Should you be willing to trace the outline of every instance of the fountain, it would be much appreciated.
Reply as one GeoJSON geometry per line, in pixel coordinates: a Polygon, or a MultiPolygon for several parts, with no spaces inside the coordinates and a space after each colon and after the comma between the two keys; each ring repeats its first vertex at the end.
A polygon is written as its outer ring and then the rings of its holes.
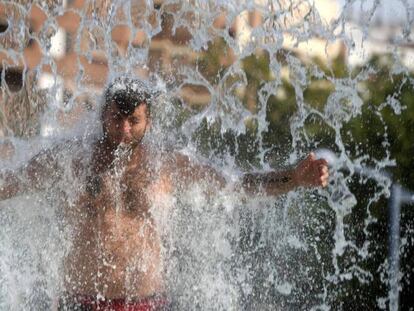
{"type": "MultiPolygon", "coordinates": [[[[0,3],[0,51],[1,65],[0,122],[0,188],[8,171],[19,171],[34,156],[51,149],[57,168],[51,181],[23,195],[0,202],[0,310],[53,310],[65,289],[64,259],[75,246],[76,227],[64,214],[74,210],[87,176],[74,174],[71,164],[74,159],[89,161],[93,141],[101,132],[99,119],[103,88],[113,77],[128,74],[148,80],[163,93],[151,110],[153,125],[145,140],[162,152],[177,151],[220,172],[228,184],[209,195],[210,182],[203,179],[163,200],[151,210],[162,245],[161,250],[166,291],[177,310],[272,310],[387,309],[398,310],[410,306],[413,249],[412,197],[407,189],[414,189],[412,132],[414,69],[413,38],[414,6],[405,0],[384,1],[258,0],[199,1],[195,0],[120,1],[67,0],[61,1],[19,1],[0,3]],[[233,186],[244,172],[280,170],[290,167],[313,150],[330,161],[330,184],[324,189],[298,189],[278,197],[250,196],[233,186]],[[391,193],[390,210],[394,220],[388,225],[387,201],[391,193]],[[390,231],[390,257],[388,257],[387,235],[390,231]],[[52,149],[63,144],[65,149],[52,149]]],[[[128,265],[128,270],[140,269],[138,262],[128,265]]],[[[114,186],[113,196],[118,198],[121,189],[114,186]]],[[[28,176],[18,175],[24,182],[28,176]]]]}

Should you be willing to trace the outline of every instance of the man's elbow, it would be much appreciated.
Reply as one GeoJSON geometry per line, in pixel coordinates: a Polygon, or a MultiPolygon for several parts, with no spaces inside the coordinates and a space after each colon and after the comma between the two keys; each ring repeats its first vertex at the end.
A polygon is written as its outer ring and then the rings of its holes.
{"type": "Polygon", "coordinates": [[[21,191],[21,186],[19,180],[15,175],[11,174],[6,174],[8,175],[4,177],[2,182],[0,182],[0,201],[6,200],[14,197],[18,195],[21,191]]]}

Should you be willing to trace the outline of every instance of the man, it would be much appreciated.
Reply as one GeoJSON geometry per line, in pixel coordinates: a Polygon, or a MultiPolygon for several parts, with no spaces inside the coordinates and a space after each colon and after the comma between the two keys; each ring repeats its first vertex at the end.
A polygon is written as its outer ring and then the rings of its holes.
{"type": "MultiPolygon", "coordinates": [[[[168,302],[165,297],[160,250],[161,244],[151,213],[150,207],[166,194],[182,189],[199,180],[206,180],[211,188],[224,186],[226,180],[212,168],[194,163],[187,157],[178,153],[165,154],[157,158],[157,151],[145,142],[144,138],[151,125],[150,115],[151,106],[157,95],[140,80],[122,77],[114,80],[105,92],[101,118],[104,135],[94,143],[91,159],[86,168],[75,160],[74,167],[75,174],[86,171],[85,186],[74,207],[66,215],[76,224],[72,248],[65,262],[65,283],[66,293],[59,301],[59,310],[155,310],[168,308],[168,302]]],[[[282,194],[300,186],[311,187],[327,185],[328,170],[326,161],[311,154],[292,171],[261,174],[245,174],[238,184],[239,190],[254,194],[262,192],[268,195],[282,194]]],[[[0,188],[0,199],[6,199],[27,191],[32,187],[39,188],[57,167],[48,151],[32,159],[28,165],[17,173],[10,172],[3,176],[3,183],[0,188]],[[24,183],[19,175],[26,176],[24,183]]]]}

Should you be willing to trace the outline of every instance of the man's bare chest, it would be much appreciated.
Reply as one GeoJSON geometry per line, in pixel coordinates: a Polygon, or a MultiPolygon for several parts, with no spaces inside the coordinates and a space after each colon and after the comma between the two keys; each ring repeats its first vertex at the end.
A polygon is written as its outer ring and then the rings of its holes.
{"type": "Polygon", "coordinates": [[[86,200],[90,208],[96,212],[108,210],[115,210],[119,212],[127,212],[144,213],[148,211],[150,200],[151,190],[157,179],[157,175],[154,171],[144,167],[130,166],[120,170],[109,170],[101,174],[88,178],[86,188],[87,191],[86,200]]]}

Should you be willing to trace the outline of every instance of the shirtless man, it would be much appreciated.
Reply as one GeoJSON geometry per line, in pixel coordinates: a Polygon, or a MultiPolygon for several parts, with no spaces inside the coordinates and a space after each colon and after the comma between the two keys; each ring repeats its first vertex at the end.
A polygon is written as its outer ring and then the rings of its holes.
{"type": "MultiPolygon", "coordinates": [[[[123,310],[128,306],[128,310],[164,310],[168,307],[163,280],[159,238],[150,211],[151,203],[166,194],[177,191],[200,179],[207,180],[212,187],[225,185],[225,179],[209,167],[193,163],[186,157],[177,153],[162,156],[161,165],[156,167],[154,160],[156,154],[143,139],[151,124],[150,117],[151,103],[155,100],[155,96],[141,81],[130,78],[119,78],[110,84],[105,93],[101,118],[103,129],[103,136],[94,143],[92,155],[85,184],[85,191],[80,196],[75,208],[68,211],[68,217],[76,222],[73,245],[69,255],[65,261],[65,282],[66,294],[60,299],[59,310],[123,310]],[[127,155],[119,156],[121,148],[127,155]]],[[[272,172],[264,174],[245,174],[238,184],[238,188],[249,193],[256,194],[261,192],[270,195],[278,195],[294,189],[299,186],[308,187],[326,186],[328,178],[327,162],[322,159],[317,160],[312,153],[292,170],[283,172],[272,172]]],[[[0,186],[0,199],[4,200],[23,193],[33,187],[40,187],[48,176],[47,170],[56,166],[46,152],[46,156],[36,157],[18,172],[3,173],[3,182],[0,186]],[[26,176],[27,182],[21,182],[20,174],[26,176]]]]}

